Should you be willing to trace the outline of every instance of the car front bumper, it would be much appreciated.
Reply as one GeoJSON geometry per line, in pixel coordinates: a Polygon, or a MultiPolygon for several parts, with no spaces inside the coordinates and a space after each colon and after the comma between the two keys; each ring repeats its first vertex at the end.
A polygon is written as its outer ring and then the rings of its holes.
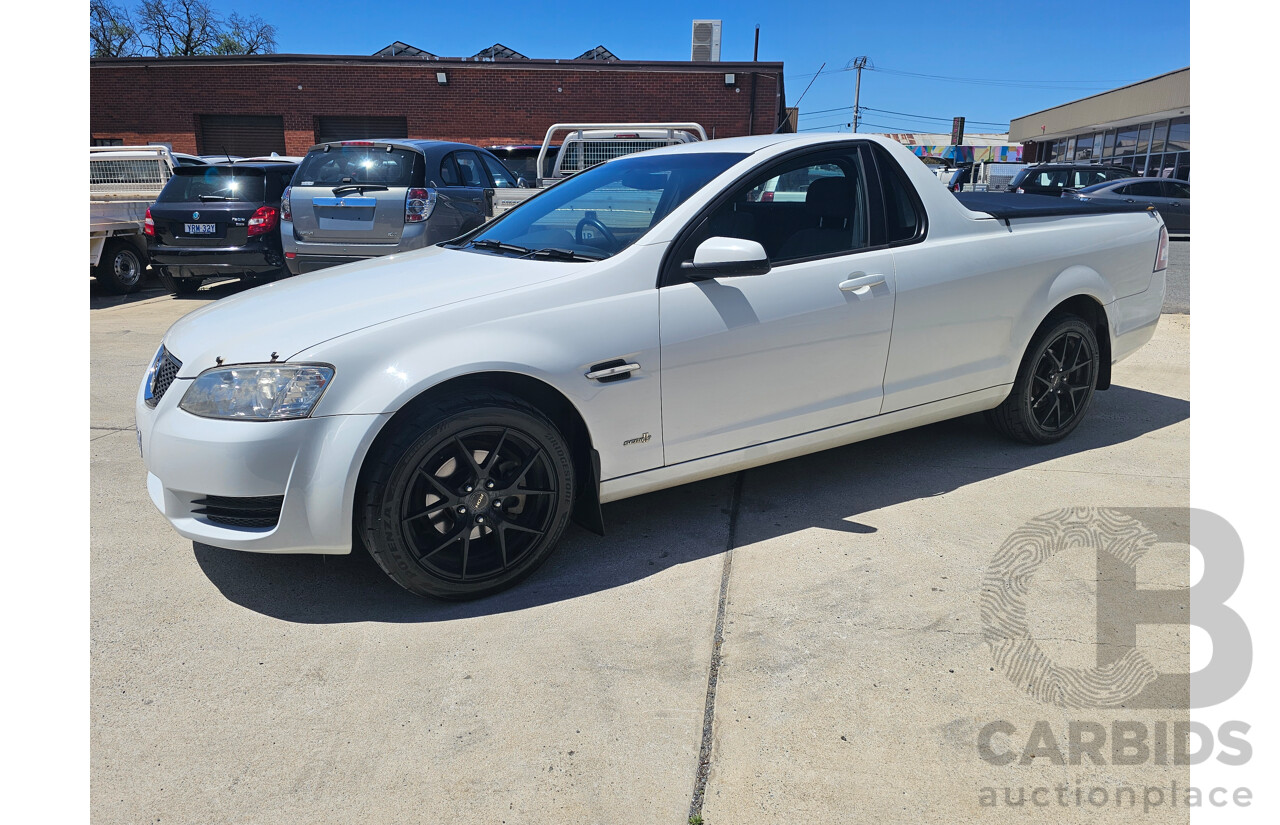
{"type": "Polygon", "coordinates": [[[345,415],[282,421],[234,421],[200,418],[177,408],[192,379],[176,379],[154,409],[147,406],[139,390],[135,411],[150,498],[179,534],[193,541],[224,548],[267,553],[347,554],[351,551],[355,487],[360,466],[372,442],[389,415],[345,415]],[[273,526],[237,526],[211,519],[201,502],[211,496],[239,499],[283,496],[278,519],[273,526]]]}

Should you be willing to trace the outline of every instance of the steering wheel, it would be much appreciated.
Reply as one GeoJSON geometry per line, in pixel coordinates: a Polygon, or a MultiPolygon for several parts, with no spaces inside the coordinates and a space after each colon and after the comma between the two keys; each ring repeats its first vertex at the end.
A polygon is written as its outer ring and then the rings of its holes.
{"type": "MultiPolygon", "coordinates": [[[[620,245],[616,237],[604,224],[594,217],[585,217],[578,222],[575,233],[575,238],[578,243],[590,243],[584,240],[583,233],[583,229],[588,226],[597,232],[605,241],[608,245],[608,249],[613,250],[618,249],[620,245]]],[[[590,244],[594,246],[599,244],[590,244]]]]}

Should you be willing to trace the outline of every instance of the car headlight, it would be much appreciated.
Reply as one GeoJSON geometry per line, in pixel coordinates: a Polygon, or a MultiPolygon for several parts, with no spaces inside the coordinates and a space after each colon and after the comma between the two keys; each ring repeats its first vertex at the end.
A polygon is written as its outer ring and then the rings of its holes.
{"type": "Polygon", "coordinates": [[[333,367],[321,365],[263,365],[259,364],[210,369],[199,375],[185,394],[179,405],[181,409],[198,416],[223,419],[252,420],[274,420],[307,418],[334,375],[333,367]]]}

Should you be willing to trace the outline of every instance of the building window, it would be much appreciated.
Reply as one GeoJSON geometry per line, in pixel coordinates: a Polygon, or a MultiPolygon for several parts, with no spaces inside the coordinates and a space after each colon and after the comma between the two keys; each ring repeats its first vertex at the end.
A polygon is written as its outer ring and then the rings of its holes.
{"type": "Polygon", "coordinates": [[[1076,142],[1076,150],[1075,159],[1081,161],[1086,161],[1091,160],[1094,156],[1094,135],[1086,135],[1078,138],[1076,142]]]}
{"type": "Polygon", "coordinates": [[[1139,136],[1135,151],[1136,154],[1146,154],[1151,140],[1152,130],[1150,124],[1144,124],[1140,127],[1139,136]]]}
{"type": "Polygon", "coordinates": [[[1109,158],[1114,154],[1116,135],[1116,130],[1109,130],[1105,133],[1104,140],[1102,157],[1109,158]]]}
{"type": "Polygon", "coordinates": [[[1152,153],[1165,151],[1165,146],[1168,130],[1168,121],[1160,121],[1155,125],[1151,144],[1151,149],[1152,153]]]}
{"type": "Polygon", "coordinates": [[[1172,120],[1170,124],[1166,148],[1172,151],[1178,151],[1189,150],[1189,117],[1183,117],[1172,120]]]}
{"type": "Polygon", "coordinates": [[[91,146],[123,146],[123,139],[119,138],[91,138],[91,146]]]}

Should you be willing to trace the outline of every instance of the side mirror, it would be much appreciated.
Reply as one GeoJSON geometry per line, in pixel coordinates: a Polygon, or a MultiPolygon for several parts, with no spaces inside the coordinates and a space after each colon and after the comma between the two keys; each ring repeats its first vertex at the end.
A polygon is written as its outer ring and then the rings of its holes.
{"type": "Polygon", "coordinates": [[[530,185],[527,179],[523,176],[518,176],[516,184],[517,188],[530,188],[530,185]]]}
{"type": "Polygon", "coordinates": [[[762,245],[756,241],[725,237],[712,237],[702,242],[696,249],[693,260],[681,263],[681,271],[692,280],[705,280],[720,277],[763,275],[769,272],[771,267],[768,257],[762,245]]]}

